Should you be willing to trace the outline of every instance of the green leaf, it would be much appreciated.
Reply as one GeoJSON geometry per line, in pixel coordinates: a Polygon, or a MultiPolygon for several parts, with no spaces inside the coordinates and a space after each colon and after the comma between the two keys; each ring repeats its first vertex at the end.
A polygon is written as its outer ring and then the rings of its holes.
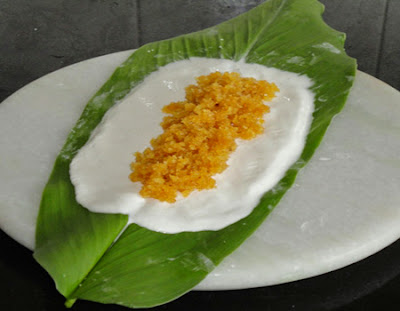
{"type": "Polygon", "coordinates": [[[36,236],[36,245],[34,253],[35,258],[49,273],[53,278],[60,293],[67,297],[73,292],[110,246],[127,223],[127,215],[117,215],[95,214],[80,206],[75,200],[74,188],[69,180],[69,163],[57,158],[53,171],[43,194],[37,225],[36,236]]]}
{"type": "Polygon", "coordinates": [[[243,15],[219,25],[199,32],[143,46],[130,56],[124,64],[117,68],[113,75],[88,103],[56,161],[54,168],[43,194],[37,225],[36,247],[34,257],[48,271],[55,281],[58,289],[68,300],[69,306],[77,299],[84,299],[107,303],[114,303],[132,307],[149,307],[165,303],[182,295],[194,287],[217,265],[255,231],[291,186],[298,172],[308,161],[318,146],[333,116],[342,109],[352,84],[356,68],[355,61],[346,55],[343,49],[344,35],[328,27],[320,18],[324,7],[316,0],[270,0],[243,15]],[[315,110],[311,127],[302,155],[275,187],[263,196],[259,204],[249,216],[219,231],[187,232],[176,234],[164,234],[151,231],[132,224],[114,241],[127,222],[127,217],[123,215],[99,214],[91,213],[76,202],[73,187],[69,178],[69,165],[73,157],[86,141],[107,110],[152,72],[169,63],[193,56],[242,60],[306,75],[314,81],[312,89],[315,94],[315,110]]]}

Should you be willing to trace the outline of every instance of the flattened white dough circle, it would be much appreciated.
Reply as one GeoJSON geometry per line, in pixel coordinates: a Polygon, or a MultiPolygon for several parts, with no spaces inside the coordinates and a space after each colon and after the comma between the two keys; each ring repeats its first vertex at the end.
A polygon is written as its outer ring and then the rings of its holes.
{"type": "MultiPolygon", "coordinates": [[[[202,290],[237,289],[277,284],[301,279],[331,271],[355,262],[376,252],[400,238],[400,158],[400,131],[398,123],[400,116],[400,93],[382,82],[359,71],[344,110],[333,121],[317,151],[307,166],[301,170],[294,186],[289,190],[275,210],[250,238],[228,257],[196,288],[202,290]]],[[[108,55],[79,63],[50,74],[26,86],[0,104],[0,227],[15,240],[32,250],[34,246],[34,238],[36,219],[41,193],[50,173],[56,156],[87,101],[112,73],[133,51],[127,51],[108,55]]]]}
{"type": "Polygon", "coordinates": [[[314,94],[309,90],[313,83],[307,77],[255,64],[249,64],[227,60],[203,58],[192,58],[169,64],[152,73],[121,102],[108,111],[86,145],[82,147],[71,163],[70,170],[71,180],[75,187],[77,201],[83,206],[94,212],[128,214],[130,221],[152,230],[167,233],[175,233],[187,231],[219,230],[247,216],[258,203],[262,195],[276,184],[301,154],[312,118],[314,94]],[[281,90],[272,102],[267,102],[272,110],[265,117],[265,132],[251,141],[237,140],[238,147],[228,160],[228,168],[220,174],[215,176],[216,188],[210,190],[196,191],[172,204],[152,199],[143,199],[139,193],[142,183],[133,183],[129,180],[130,164],[134,160],[133,153],[150,146],[150,140],[162,133],[161,122],[163,118],[162,107],[172,102],[185,100],[185,87],[196,82],[195,77],[216,71],[225,72],[239,72],[241,76],[274,82],[281,90]]]}

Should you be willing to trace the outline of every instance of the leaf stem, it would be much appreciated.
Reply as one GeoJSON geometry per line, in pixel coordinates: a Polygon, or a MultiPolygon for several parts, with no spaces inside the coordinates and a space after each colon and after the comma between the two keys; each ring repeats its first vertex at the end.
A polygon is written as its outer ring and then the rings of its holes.
{"type": "Polygon", "coordinates": [[[70,308],[71,308],[76,301],[78,299],[74,298],[72,299],[67,299],[65,303],[65,307],[70,308]]]}

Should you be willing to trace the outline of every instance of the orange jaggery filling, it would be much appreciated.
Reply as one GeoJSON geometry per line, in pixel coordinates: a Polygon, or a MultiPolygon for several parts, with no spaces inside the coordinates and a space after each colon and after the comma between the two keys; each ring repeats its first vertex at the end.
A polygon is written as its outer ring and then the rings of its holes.
{"type": "Polygon", "coordinates": [[[211,176],[224,171],[227,167],[227,161],[230,155],[236,148],[236,138],[249,140],[264,132],[263,115],[269,111],[269,107],[263,102],[272,100],[275,96],[275,92],[279,91],[276,85],[263,80],[259,81],[253,78],[243,78],[236,72],[228,73],[215,72],[208,75],[197,77],[197,85],[189,85],[186,89],[186,100],[178,102],[173,102],[163,108],[163,112],[168,114],[161,123],[164,132],[156,138],[151,140],[151,148],[135,153],[136,161],[131,164],[130,181],[143,183],[140,193],[143,197],[159,199],[160,201],[175,202],[178,192],[186,197],[195,190],[211,189],[215,187],[215,181],[211,176]]]}

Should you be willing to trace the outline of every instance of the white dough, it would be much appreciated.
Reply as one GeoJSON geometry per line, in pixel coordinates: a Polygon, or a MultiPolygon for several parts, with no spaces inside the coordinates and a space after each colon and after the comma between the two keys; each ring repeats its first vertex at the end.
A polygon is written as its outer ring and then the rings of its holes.
{"type": "Polygon", "coordinates": [[[272,188],[284,175],[287,170],[298,158],[301,154],[312,118],[314,95],[309,89],[313,82],[307,77],[255,64],[226,60],[202,58],[192,58],[164,66],[150,75],[121,102],[108,111],[103,120],[93,133],[91,139],[79,152],[72,162],[70,169],[71,180],[75,187],[78,202],[93,212],[129,214],[130,223],[135,223],[152,230],[168,233],[187,231],[219,230],[249,215],[265,192],[272,188]],[[215,176],[217,187],[213,189],[193,192],[186,198],[178,198],[176,203],[171,204],[153,199],[145,199],[140,196],[141,183],[131,183],[128,177],[130,173],[130,164],[134,159],[133,153],[149,147],[150,140],[163,132],[159,125],[165,115],[161,112],[162,107],[173,101],[184,100],[184,89],[187,85],[195,83],[195,77],[215,71],[239,72],[243,76],[274,82],[281,90],[270,104],[271,110],[265,117],[265,133],[250,141],[238,140],[238,148],[231,156],[228,162],[229,166],[223,173],[215,176]]]}

